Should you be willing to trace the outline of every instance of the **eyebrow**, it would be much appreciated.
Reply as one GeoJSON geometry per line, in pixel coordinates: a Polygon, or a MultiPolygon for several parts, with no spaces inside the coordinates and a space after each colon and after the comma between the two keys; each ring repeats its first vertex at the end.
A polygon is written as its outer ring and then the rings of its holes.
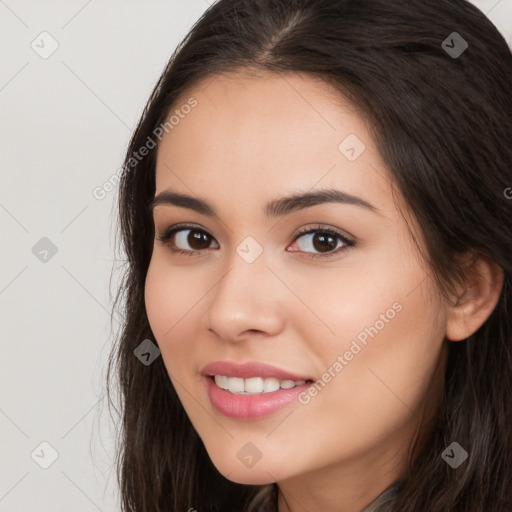
{"type": "MultiPolygon", "coordinates": [[[[310,192],[294,194],[269,201],[265,206],[264,210],[265,214],[268,219],[285,216],[293,212],[317,205],[328,203],[338,203],[358,206],[383,216],[381,211],[373,205],[361,198],[336,189],[321,189],[310,192]]],[[[198,213],[212,217],[219,218],[218,214],[213,205],[203,199],[180,193],[170,190],[166,190],[155,196],[148,205],[149,211],[160,205],[172,205],[193,210],[198,213]]]]}

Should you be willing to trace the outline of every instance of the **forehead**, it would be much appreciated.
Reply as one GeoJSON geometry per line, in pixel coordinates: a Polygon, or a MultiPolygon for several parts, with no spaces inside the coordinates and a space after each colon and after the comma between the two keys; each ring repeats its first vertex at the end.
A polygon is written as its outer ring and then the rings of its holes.
{"type": "Polygon", "coordinates": [[[179,120],[163,137],[158,149],[156,173],[156,193],[169,188],[178,189],[183,192],[234,202],[237,198],[243,204],[261,204],[271,197],[297,190],[308,190],[316,186],[337,188],[353,194],[362,195],[381,209],[389,209],[386,199],[392,200],[386,177],[387,171],[369,135],[365,121],[350,102],[326,83],[305,74],[295,73],[278,74],[265,72],[254,76],[242,73],[212,76],[192,87],[175,102],[170,113],[179,116],[179,120]],[[192,97],[198,103],[192,109],[183,108],[192,97]]]}

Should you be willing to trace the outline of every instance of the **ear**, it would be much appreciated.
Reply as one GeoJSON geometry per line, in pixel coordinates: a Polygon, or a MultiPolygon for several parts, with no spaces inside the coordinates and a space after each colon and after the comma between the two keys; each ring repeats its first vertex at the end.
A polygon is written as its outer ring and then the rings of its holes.
{"type": "Polygon", "coordinates": [[[483,257],[479,257],[472,262],[467,270],[465,286],[459,287],[459,297],[456,304],[449,306],[446,333],[446,338],[452,341],[458,341],[465,340],[480,328],[491,314],[499,299],[502,288],[504,277],[503,269],[498,264],[483,257]]]}

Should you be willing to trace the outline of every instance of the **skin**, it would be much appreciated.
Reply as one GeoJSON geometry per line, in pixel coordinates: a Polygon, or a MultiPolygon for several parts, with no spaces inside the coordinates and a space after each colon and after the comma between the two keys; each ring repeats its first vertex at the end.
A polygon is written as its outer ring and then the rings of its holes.
{"type": "MultiPolygon", "coordinates": [[[[153,212],[157,237],[175,223],[191,223],[211,237],[202,245],[190,245],[189,230],[174,238],[175,247],[197,253],[190,255],[174,254],[168,245],[156,239],[144,289],[148,317],[170,378],[185,410],[217,469],[230,481],[248,484],[279,483],[279,512],[312,510],[358,512],[405,471],[408,451],[421,418],[428,418],[439,397],[440,386],[430,385],[436,375],[442,374],[448,343],[466,338],[486,320],[498,300],[503,275],[493,264],[480,260],[475,263],[480,276],[461,285],[462,304],[454,305],[443,299],[393,199],[389,174],[370,137],[365,122],[350,103],[325,84],[303,74],[236,74],[211,77],[195,85],[174,106],[178,108],[192,95],[199,104],[163,137],[158,149],[156,172],[156,195],[168,189],[208,200],[219,213],[219,220],[175,205],[158,205],[153,212]],[[227,418],[212,407],[199,372],[207,363],[218,360],[259,361],[318,379],[346,352],[357,335],[374,324],[397,302],[403,307],[307,405],[296,402],[267,417],[250,421],[227,418]],[[331,187],[360,197],[377,207],[381,214],[350,204],[325,203],[297,211],[280,218],[266,219],[262,206],[272,198],[331,187]],[[313,259],[308,256],[327,254],[308,234],[293,242],[300,226],[315,228],[320,224],[331,226],[356,243],[335,255],[313,259]],[[349,161],[337,147],[350,134],[355,134],[367,147],[355,161],[349,161]],[[256,239],[264,253],[248,264],[235,250],[248,235],[256,239]],[[263,454],[255,465],[246,468],[236,454],[249,441],[263,454]]],[[[420,244],[424,246],[420,228],[412,217],[406,217],[420,244]]],[[[330,255],[344,244],[335,238],[330,255]]],[[[405,203],[396,189],[395,196],[404,211],[405,203]]]]}

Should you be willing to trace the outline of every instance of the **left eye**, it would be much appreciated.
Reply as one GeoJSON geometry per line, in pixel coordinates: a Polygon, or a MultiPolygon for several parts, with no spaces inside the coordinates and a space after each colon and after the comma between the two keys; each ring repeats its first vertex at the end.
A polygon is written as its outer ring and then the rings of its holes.
{"type": "Polygon", "coordinates": [[[192,254],[207,249],[213,239],[209,234],[202,230],[192,226],[187,227],[177,226],[167,230],[162,236],[157,236],[157,239],[170,247],[173,252],[192,254]],[[192,249],[187,249],[175,248],[176,243],[184,245],[188,244],[192,249]],[[172,238],[175,238],[175,241],[171,243],[172,238]],[[185,232],[189,232],[188,236],[185,232]]]}
{"type": "MultiPolygon", "coordinates": [[[[306,230],[302,230],[294,239],[292,245],[297,245],[300,249],[287,252],[305,252],[309,254],[308,258],[328,257],[338,253],[356,244],[340,233],[329,227],[323,227],[306,230]],[[318,252],[309,253],[310,248],[318,252]]],[[[170,228],[160,236],[155,237],[165,245],[169,246],[172,252],[187,255],[196,255],[209,248],[212,242],[216,242],[214,238],[205,231],[194,226],[175,226],[170,228]]]]}

